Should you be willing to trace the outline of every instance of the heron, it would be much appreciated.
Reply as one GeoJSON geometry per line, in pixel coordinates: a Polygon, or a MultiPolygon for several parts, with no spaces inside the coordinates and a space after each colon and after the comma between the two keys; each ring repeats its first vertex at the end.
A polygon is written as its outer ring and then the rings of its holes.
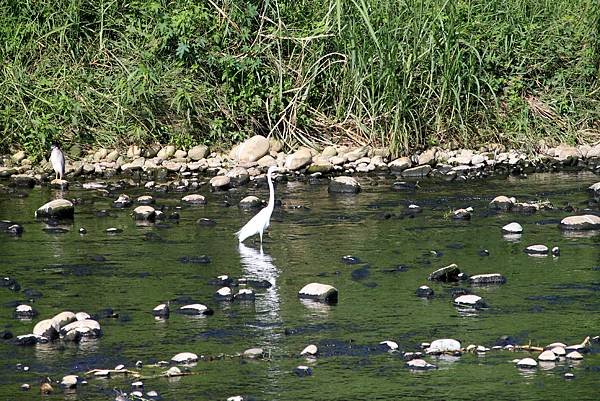
{"type": "Polygon", "coordinates": [[[260,241],[262,245],[263,231],[267,229],[270,223],[270,219],[274,208],[274,189],[271,176],[273,172],[277,171],[278,167],[276,166],[270,166],[267,172],[267,179],[269,187],[269,199],[268,204],[246,223],[239,231],[235,233],[241,243],[246,239],[258,233],[260,236],[260,241]]]}
{"type": "Polygon", "coordinates": [[[65,172],[65,158],[63,153],[59,147],[57,143],[53,143],[51,147],[51,152],[50,161],[53,168],[55,172],[55,178],[62,180],[65,172]]]}

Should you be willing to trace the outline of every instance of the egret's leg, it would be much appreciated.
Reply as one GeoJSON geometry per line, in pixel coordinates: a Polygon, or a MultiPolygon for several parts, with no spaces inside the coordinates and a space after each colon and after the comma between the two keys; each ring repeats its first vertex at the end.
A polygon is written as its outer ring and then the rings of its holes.
{"type": "Polygon", "coordinates": [[[259,231],[260,239],[260,241],[261,245],[263,241],[262,236],[263,238],[263,232],[261,231],[259,231]]]}

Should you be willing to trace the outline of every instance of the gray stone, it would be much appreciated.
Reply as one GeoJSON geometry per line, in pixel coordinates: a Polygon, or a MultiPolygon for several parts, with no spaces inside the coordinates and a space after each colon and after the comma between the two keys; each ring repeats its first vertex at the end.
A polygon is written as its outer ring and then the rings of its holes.
{"type": "Polygon", "coordinates": [[[402,177],[413,178],[420,178],[425,177],[431,173],[432,169],[433,168],[429,165],[423,165],[407,169],[401,172],[402,177]]]}
{"type": "Polygon", "coordinates": [[[153,221],[156,217],[155,209],[152,207],[148,205],[137,206],[133,211],[133,215],[135,220],[149,221],[153,221]]]}
{"type": "Polygon", "coordinates": [[[409,369],[416,370],[428,370],[437,369],[437,366],[434,365],[429,363],[422,359],[412,359],[407,362],[406,365],[409,369]]]}
{"type": "Polygon", "coordinates": [[[163,161],[162,166],[168,170],[166,171],[177,173],[177,172],[181,172],[185,170],[186,165],[181,163],[174,160],[169,160],[171,161],[163,161]]]}
{"type": "Polygon", "coordinates": [[[198,194],[189,194],[191,195],[187,195],[182,198],[182,201],[188,204],[203,205],[207,204],[206,198],[202,195],[198,194]]]}
{"type": "Polygon", "coordinates": [[[212,315],[213,311],[205,305],[201,304],[189,304],[191,305],[187,305],[180,307],[179,311],[184,314],[195,315],[212,315]]]}
{"type": "Polygon", "coordinates": [[[50,186],[53,188],[59,189],[62,190],[67,190],[69,186],[69,182],[63,179],[55,179],[50,182],[50,186]]]}
{"type": "Polygon", "coordinates": [[[489,204],[490,208],[502,210],[509,210],[513,207],[514,203],[514,199],[513,198],[509,198],[505,196],[498,196],[492,200],[489,204]]]}
{"type": "Polygon", "coordinates": [[[102,332],[100,325],[97,321],[90,319],[84,320],[79,320],[66,325],[60,329],[61,335],[65,335],[72,331],[80,332],[82,336],[87,337],[95,338],[101,336],[102,332]]]}
{"type": "Polygon", "coordinates": [[[426,354],[435,354],[450,353],[461,352],[461,343],[454,339],[439,339],[432,342],[426,350],[426,354]]]}
{"type": "Polygon", "coordinates": [[[285,163],[285,168],[291,171],[294,171],[306,166],[310,163],[312,159],[312,155],[310,149],[306,148],[301,148],[292,154],[287,156],[285,163]]]}
{"type": "Polygon", "coordinates": [[[188,156],[191,160],[198,161],[204,158],[208,155],[208,147],[205,145],[199,145],[192,147],[188,152],[188,156]]]}
{"type": "Polygon", "coordinates": [[[226,176],[230,178],[230,184],[235,187],[241,186],[247,184],[249,181],[249,174],[247,169],[239,166],[234,168],[227,172],[226,176]]]}
{"type": "Polygon", "coordinates": [[[516,222],[512,222],[502,227],[502,231],[505,233],[515,234],[519,234],[523,232],[523,228],[520,224],[516,222]]]}
{"type": "Polygon", "coordinates": [[[247,196],[240,201],[239,206],[240,208],[244,209],[248,209],[257,208],[262,206],[262,202],[258,197],[254,196],[247,196]]]}
{"type": "Polygon", "coordinates": [[[269,151],[270,144],[268,139],[260,135],[256,135],[248,139],[238,146],[236,153],[236,159],[243,162],[253,162],[258,160],[267,154],[269,151]]]}
{"type": "Polygon", "coordinates": [[[258,160],[258,166],[263,167],[277,166],[277,162],[272,156],[268,155],[265,155],[258,160]]]}
{"type": "Polygon", "coordinates": [[[262,358],[264,355],[264,350],[261,348],[252,348],[244,351],[242,355],[245,358],[251,359],[255,359],[262,358]]]}
{"type": "Polygon", "coordinates": [[[538,360],[541,361],[547,362],[551,362],[555,361],[559,359],[559,357],[551,351],[549,350],[545,351],[544,351],[538,356],[538,360]]]}
{"type": "Polygon", "coordinates": [[[53,323],[58,330],[68,324],[72,322],[77,320],[77,319],[76,315],[72,312],[68,311],[64,311],[56,315],[52,318],[53,323]]]}
{"type": "Polygon", "coordinates": [[[475,285],[487,285],[502,284],[506,283],[506,278],[500,274],[496,273],[490,274],[482,274],[471,276],[469,279],[470,284],[475,285]]]}
{"type": "Polygon", "coordinates": [[[133,202],[130,197],[126,194],[121,194],[118,198],[118,199],[113,202],[113,206],[119,208],[123,208],[131,206],[133,202]]]}
{"type": "Polygon", "coordinates": [[[298,296],[301,298],[309,299],[331,304],[337,303],[338,299],[338,290],[332,286],[324,284],[316,283],[311,283],[306,285],[299,291],[298,296]]]}
{"type": "Polygon", "coordinates": [[[157,157],[163,160],[169,159],[170,158],[174,155],[176,150],[175,146],[169,145],[164,147],[157,153],[157,157]]]}
{"type": "Polygon", "coordinates": [[[47,217],[60,219],[63,218],[74,218],[74,208],[73,203],[68,200],[64,199],[56,199],[49,202],[38,208],[35,213],[35,217],[39,218],[43,218],[47,217]]]}
{"type": "Polygon", "coordinates": [[[61,387],[67,389],[72,389],[76,388],[79,381],[79,377],[76,375],[67,375],[62,378],[60,385],[61,387]]]}
{"type": "Polygon", "coordinates": [[[332,157],[337,155],[337,148],[336,150],[335,146],[326,146],[323,150],[321,154],[323,157],[328,158],[332,157]]]}
{"type": "Polygon", "coordinates": [[[525,369],[529,369],[536,368],[538,365],[537,361],[531,358],[523,358],[517,362],[517,367],[520,368],[525,369]]]}
{"type": "Polygon", "coordinates": [[[19,187],[27,187],[32,188],[34,187],[36,183],[36,178],[28,174],[15,174],[10,177],[11,182],[16,186],[19,187]]]}
{"type": "Polygon", "coordinates": [[[196,354],[189,352],[184,352],[176,355],[171,358],[171,362],[173,363],[180,364],[187,364],[194,363],[198,361],[198,357],[196,354]]]}
{"type": "Polygon", "coordinates": [[[155,202],[154,198],[152,196],[148,195],[141,195],[143,196],[139,196],[136,200],[137,203],[141,205],[147,205],[154,204],[155,202]]]}
{"type": "Polygon", "coordinates": [[[328,188],[328,192],[333,193],[351,193],[355,194],[361,192],[361,187],[359,183],[354,178],[346,176],[339,176],[341,177],[336,177],[331,180],[328,188]]]}
{"type": "Polygon", "coordinates": [[[231,180],[229,177],[220,175],[222,176],[216,176],[211,179],[210,182],[211,187],[216,190],[226,190],[229,188],[231,180]]]}
{"type": "Polygon", "coordinates": [[[46,319],[39,322],[34,326],[33,330],[33,334],[37,336],[45,337],[49,340],[52,340],[58,337],[58,332],[57,328],[52,319],[46,319]]]}
{"type": "Polygon", "coordinates": [[[369,148],[368,146],[364,146],[359,148],[354,149],[351,151],[346,153],[346,159],[350,162],[356,161],[364,157],[368,154],[369,148]]]}
{"type": "Polygon", "coordinates": [[[531,245],[526,248],[525,248],[524,252],[531,255],[547,255],[549,250],[547,246],[539,244],[535,244],[537,245],[531,245]]]}
{"type": "Polygon", "coordinates": [[[400,173],[409,168],[413,165],[409,157],[401,157],[397,159],[396,159],[388,164],[388,166],[392,172],[393,173],[400,173]]]}
{"type": "Polygon", "coordinates": [[[459,307],[465,307],[477,309],[484,308],[486,305],[482,298],[476,295],[470,294],[465,294],[467,295],[462,295],[454,299],[453,303],[459,307]]]}
{"type": "Polygon", "coordinates": [[[307,174],[311,174],[319,172],[322,173],[326,173],[332,171],[334,166],[329,162],[325,162],[319,161],[318,163],[314,163],[310,165],[307,169],[307,174]]]}
{"type": "Polygon", "coordinates": [[[461,272],[456,264],[452,264],[447,266],[446,266],[437,270],[433,272],[428,276],[428,280],[432,281],[453,282],[458,282],[458,277],[461,272]]]}
{"type": "Polygon", "coordinates": [[[600,216],[588,214],[588,215],[569,216],[561,220],[560,225],[561,230],[596,230],[600,229],[600,216]]]}

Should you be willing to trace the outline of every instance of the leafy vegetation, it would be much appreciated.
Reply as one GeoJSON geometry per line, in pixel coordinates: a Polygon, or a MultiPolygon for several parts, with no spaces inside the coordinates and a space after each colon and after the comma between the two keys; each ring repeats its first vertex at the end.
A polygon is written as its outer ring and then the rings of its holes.
{"type": "Polygon", "coordinates": [[[388,146],[397,153],[438,144],[473,147],[491,141],[525,148],[534,146],[541,138],[548,142],[597,141],[600,130],[600,11],[596,0],[446,0],[327,0],[322,2],[303,0],[60,0],[55,3],[31,0],[4,0],[0,5],[0,131],[0,148],[22,147],[34,155],[45,151],[52,140],[105,146],[156,141],[186,147],[199,142],[221,147],[256,133],[276,136],[290,146],[300,143],[352,142],[388,146]]]}

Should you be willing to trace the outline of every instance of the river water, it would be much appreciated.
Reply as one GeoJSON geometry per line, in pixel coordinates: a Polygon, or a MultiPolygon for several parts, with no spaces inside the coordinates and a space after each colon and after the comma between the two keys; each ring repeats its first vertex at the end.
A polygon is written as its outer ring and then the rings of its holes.
{"type": "MultiPolygon", "coordinates": [[[[362,177],[363,192],[353,196],[331,196],[324,182],[281,181],[276,187],[276,198],[281,200],[262,248],[251,240],[240,246],[232,234],[253,215],[234,206],[247,194],[268,198],[268,188],[251,186],[222,193],[201,192],[208,198],[207,206],[181,206],[181,193],[152,193],[168,215],[176,210],[181,218],[154,225],[136,225],[130,215],[132,208],[114,209],[112,203],[122,191],[134,197],[148,193],[143,187],[130,187],[105,196],[72,183],[72,189],[62,195],[77,200],[75,220],[65,226],[67,233],[45,233],[46,224],[33,218],[36,207],[61,194],[45,187],[0,194],[0,218],[20,222],[26,230],[20,238],[0,233],[0,274],[15,278],[23,287],[19,293],[0,287],[0,328],[18,335],[30,333],[36,322],[66,310],[99,315],[103,337],[71,345],[60,341],[25,348],[0,339],[0,400],[39,400],[39,379],[47,375],[56,380],[67,374],[83,375],[91,368],[112,368],[121,363],[132,369],[138,359],[148,365],[186,351],[205,356],[192,370],[193,375],[176,378],[145,378],[145,390],[157,390],[164,400],[224,400],[236,394],[259,400],[596,400],[600,391],[600,345],[595,343],[580,363],[561,361],[544,369],[521,372],[510,360],[529,356],[526,352],[490,351],[483,355],[466,354],[459,358],[425,358],[439,369],[418,373],[407,369],[401,352],[387,353],[376,347],[381,340],[395,340],[403,351],[418,351],[420,343],[441,338],[456,338],[464,345],[494,346],[502,336],[509,336],[520,344],[544,345],[557,341],[572,344],[600,334],[600,234],[567,235],[557,228],[558,220],[574,213],[565,208],[586,209],[591,198],[585,189],[599,178],[591,173],[556,173],[476,181],[445,183],[423,180],[416,191],[393,191],[391,178],[362,177]],[[255,303],[217,303],[212,298],[217,288],[208,282],[221,274],[269,280],[274,286],[258,290],[255,303]],[[452,263],[468,274],[500,273],[508,279],[502,286],[472,288],[466,283],[451,284],[427,282],[429,272],[452,263]],[[521,201],[550,200],[555,209],[529,214],[490,211],[487,203],[501,193],[521,201]],[[299,301],[297,291],[310,281],[331,284],[339,290],[339,303],[334,306],[299,301]],[[170,299],[172,310],[186,303],[202,302],[215,310],[214,315],[199,318],[172,313],[168,320],[155,320],[151,308],[170,299]],[[452,290],[464,286],[484,299],[490,308],[463,314],[452,305],[452,290]],[[522,251],[528,245],[537,243],[561,247],[561,256],[531,257],[522,251]],[[14,318],[15,300],[33,305],[40,315],[29,321],[14,318]],[[525,228],[521,239],[504,238],[500,227],[515,220],[525,228]],[[252,347],[262,347],[269,355],[264,360],[245,360],[234,355],[252,347]],[[450,210],[470,206],[475,209],[471,221],[453,221],[449,217],[450,210]],[[320,356],[312,362],[298,356],[301,350],[311,342],[319,347],[320,356]],[[435,297],[429,300],[417,298],[414,291],[424,283],[434,289],[435,297]],[[297,365],[310,365],[313,375],[299,378],[292,371],[297,365]],[[210,256],[209,264],[182,263],[182,257],[210,256]],[[351,253],[363,262],[352,266],[341,262],[341,257],[351,253]],[[420,205],[423,212],[410,216],[405,210],[411,202],[420,205]],[[211,227],[197,225],[198,218],[212,218],[217,224],[211,227]],[[104,231],[111,226],[124,230],[111,236],[104,231]],[[33,385],[29,393],[19,390],[22,383],[33,385]],[[576,375],[571,381],[563,377],[568,371],[576,375]],[[16,367],[18,363],[31,368],[26,372],[16,367]],[[104,317],[109,307],[115,316],[104,317]]],[[[113,400],[117,389],[129,392],[132,378],[115,377],[107,380],[91,378],[72,395],[59,390],[46,399],[113,400]]],[[[142,375],[150,376],[165,369],[143,368],[142,375]]]]}

